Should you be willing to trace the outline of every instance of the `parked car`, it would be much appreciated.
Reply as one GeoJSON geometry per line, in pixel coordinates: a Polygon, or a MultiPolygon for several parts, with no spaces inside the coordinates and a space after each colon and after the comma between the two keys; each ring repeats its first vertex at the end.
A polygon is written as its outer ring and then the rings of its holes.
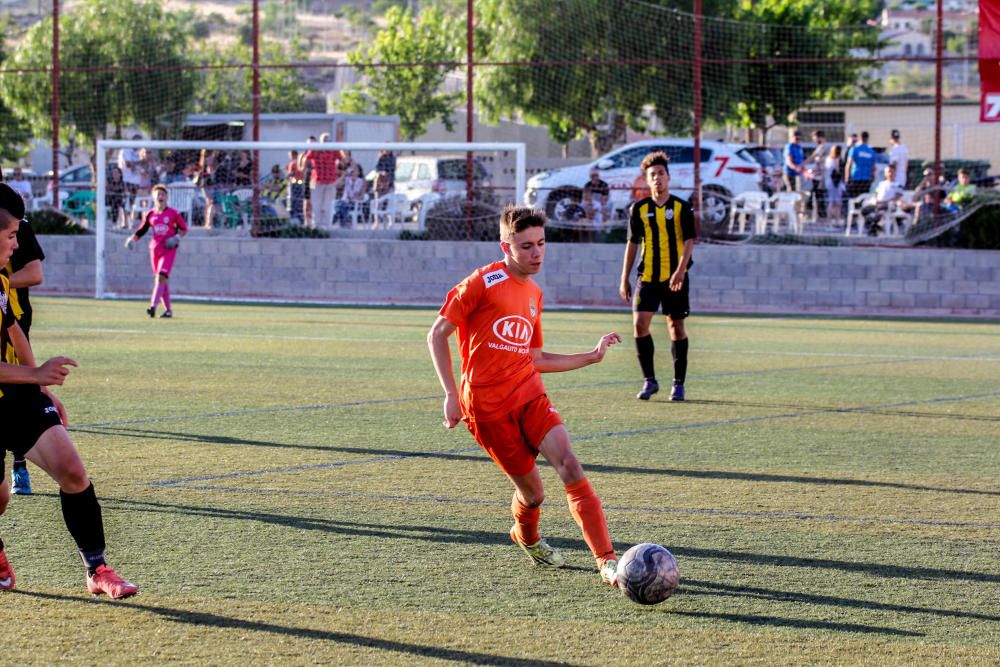
{"type": "Polygon", "coordinates": [[[782,173],[782,149],[778,147],[759,145],[746,146],[746,150],[762,167],[761,174],[760,189],[770,195],[782,190],[783,186],[782,173]]]}
{"type": "MultiPolygon", "coordinates": [[[[694,184],[694,139],[674,138],[646,140],[629,144],[613,151],[590,163],[539,173],[528,180],[525,198],[527,204],[543,208],[552,220],[564,220],[573,215],[582,198],[582,187],[588,181],[591,170],[598,169],[601,178],[610,186],[610,204],[614,216],[624,218],[631,199],[631,190],[637,177],[641,176],[640,163],[649,152],[664,151],[670,159],[671,193],[683,199],[690,199],[694,184]]],[[[761,165],[743,146],[715,141],[701,141],[700,159],[702,187],[702,226],[709,229],[722,225],[728,218],[732,197],[741,192],[760,189],[761,165]]]]}
{"type": "MultiPolygon", "coordinates": [[[[60,202],[74,192],[85,190],[92,190],[94,187],[92,170],[89,162],[60,169],[59,178],[60,202]]],[[[53,183],[52,179],[53,173],[51,170],[46,173],[48,180],[46,192],[51,198],[51,193],[53,189],[53,183]]]]}
{"type": "MultiPolygon", "coordinates": [[[[451,196],[465,196],[467,187],[467,158],[463,155],[432,155],[428,156],[397,156],[395,175],[395,191],[406,196],[414,210],[427,208],[440,199],[451,196]]],[[[473,183],[474,193],[481,199],[491,199],[492,193],[491,175],[478,157],[473,159],[473,183]]]]}

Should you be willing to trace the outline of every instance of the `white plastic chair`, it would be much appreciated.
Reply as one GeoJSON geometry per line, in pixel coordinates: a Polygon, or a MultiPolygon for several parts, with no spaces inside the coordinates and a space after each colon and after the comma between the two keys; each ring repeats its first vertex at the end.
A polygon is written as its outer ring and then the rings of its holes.
{"type": "Polygon", "coordinates": [[[170,184],[167,186],[168,196],[168,206],[178,211],[190,225],[193,212],[193,204],[198,190],[194,185],[176,184],[170,184]]]}
{"type": "Polygon", "coordinates": [[[749,191],[740,194],[734,198],[728,230],[732,234],[734,225],[739,217],[739,233],[744,234],[747,223],[752,220],[752,230],[760,227],[765,216],[768,204],[768,197],[766,193],[759,191],[749,191]]]}
{"type": "Polygon", "coordinates": [[[397,221],[401,222],[408,207],[409,201],[405,194],[399,193],[388,193],[375,200],[372,206],[371,216],[373,229],[378,228],[382,222],[386,228],[391,228],[397,221]]]}
{"type": "Polygon", "coordinates": [[[783,219],[789,231],[793,233],[801,233],[798,210],[802,197],[800,192],[780,192],[770,197],[769,208],[762,222],[758,227],[757,234],[765,233],[768,220],[772,222],[776,234],[783,219]]]}
{"type": "Polygon", "coordinates": [[[864,193],[848,200],[848,209],[846,219],[845,237],[851,235],[852,228],[856,223],[857,233],[861,237],[865,232],[865,219],[861,212],[862,208],[872,195],[868,193],[864,193]]]}

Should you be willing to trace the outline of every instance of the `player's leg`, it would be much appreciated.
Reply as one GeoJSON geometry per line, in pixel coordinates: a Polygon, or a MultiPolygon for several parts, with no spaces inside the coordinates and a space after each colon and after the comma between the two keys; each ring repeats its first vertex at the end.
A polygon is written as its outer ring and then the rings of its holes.
{"type": "Polygon", "coordinates": [[[120,577],[105,563],[105,538],[101,509],[92,484],[77,450],[64,427],[58,424],[45,430],[27,454],[28,458],[57,482],[60,488],[60,499],[65,523],[76,544],[87,571],[88,590],[95,594],[105,593],[114,598],[126,597],[138,593],[138,588],[120,577]]]}
{"type": "MultiPolygon", "coordinates": [[[[14,574],[11,566],[6,556],[4,544],[2,539],[0,539],[0,590],[10,590],[14,588],[14,574]]],[[[5,511],[10,499],[10,490],[7,484],[4,469],[4,457],[0,455],[0,515],[2,515],[5,511]]],[[[0,448],[0,454],[6,454],[0,448]]]]}
{"type": "Polygon", "coordinates": [[[30,480],[30,474],[26,465],[26,461],[23,456],[14,456],[11,478],[12,486],[12,493],[19,495],[30,495],[32,492],[30,480]]]}
{"type": "Polygon", "coordinates": [[[157,269],[157,279],[160,286],[159,295],[159,301],[163,303],[164,311],[161,317],[166,318],[172,317],[172,308],[170,299],[169,284],[169,274],[172,268],[177,252],[177,249],[167,249],[162,254],[158,262],[157,269]]]}
{"type": "Polygon", "coordinates": [[[639,365],[644,378],[644,384],[642,389],[636,396],[641,400],[647,400],[658,391],[659,387],[656,379],[654,361],[655,348],[650,329],[651,322],[660,302],[653,286],[647,283],[637,282],[633,296],[633,333],[639,365]]]}
{"type": "Polygon", "coordinates": [[[688,366],[688,337],[686,331],[685,322],[689,312],[689,278],[685,277],[682,289],[669,295],[665,309],[667,316],[667,322],[671,340],[671,348],[674,371],[670,401],[683,401],[685,397],[684,385],[688,366]]]}
{"type": "Polygon", "coordinates": [[[485,422],[468,422],[467,426],[479,445],[485,450],[511,481],[515,488],[511,503],[511,511],[514,521],[510,531],[510,537],[532,560],[534,564],[561,568],[565,563],[564,558],[539,535],[540,506],[544,500],[543,486],[535,461],[537,450],[526,441],[518,420],[527,408],[523,405],[501,419],[485,422]]]}

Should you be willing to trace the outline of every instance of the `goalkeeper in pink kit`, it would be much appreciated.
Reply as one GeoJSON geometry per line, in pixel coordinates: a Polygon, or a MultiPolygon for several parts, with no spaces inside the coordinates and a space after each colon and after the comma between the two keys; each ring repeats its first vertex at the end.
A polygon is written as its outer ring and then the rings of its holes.
{"type": "Polygon", "coordinates": [[[161,318],[172,318],[172,311],[168,281],[181,237],[187,233],[189,227],[177,210],[167,206],[168,192],[164,185],[158,184],[151,189],[155,207],[146,212],[141,226],[124,243],[128,249],[151,229],[152,236],[149,242],[150,259],[154,278],[154,286],[149,307],[146,312],[151,318],[155,317],[157,305],[162,301],[164,308],[161,318]]]}

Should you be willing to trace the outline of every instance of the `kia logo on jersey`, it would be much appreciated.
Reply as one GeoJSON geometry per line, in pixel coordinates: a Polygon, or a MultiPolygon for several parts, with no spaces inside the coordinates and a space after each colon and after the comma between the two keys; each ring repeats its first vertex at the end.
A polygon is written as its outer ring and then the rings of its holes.
{"type": "Polygon", "coordinates": [[[533,332],[533,326],[529,320],[521,316],[512,315],[496,320],[493,326],[493,332],[502,341],[510,345],[522,347],[529,345],[533,332]]]}

